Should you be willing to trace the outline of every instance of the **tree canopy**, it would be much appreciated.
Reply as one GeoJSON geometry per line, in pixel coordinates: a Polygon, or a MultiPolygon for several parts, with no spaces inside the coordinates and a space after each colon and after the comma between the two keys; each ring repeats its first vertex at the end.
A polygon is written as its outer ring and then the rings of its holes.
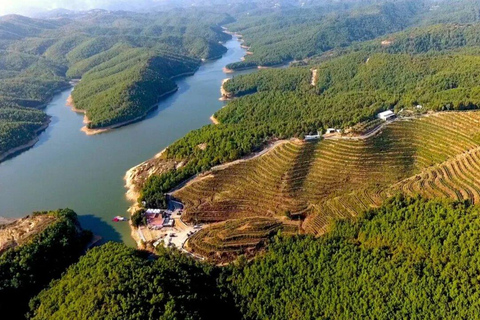
{"type": "Polygon", "coordinates": [[[477,244],[480,238],[479,208],[464,203],[435,200],[426,201],[419,198],[407,199],[397,197],[378,209],[368,211],[355,221],[339,221],[322,238],[302,237],[278,238],[264,256],[256,258],[253,262],[234,267],[229,282],[245,319],[350,319],[357,318],[380,319],[404,318],[415,319],[465,318],[476,319],[479,308],[478,257],[477,244]]]}
{"type": "Polygon", "coordinates": [[[91,237],[91,232],[83,231],[79,226],[75,212],[69,209],[62,209],[55,211],[34,213],[33,215],[50,215],[55,218],[52,223],[25,243],[21,245],[7,250],[0,255],[0,313],[8,318],[17,319],[27,312],[29,299],[38,293],[52,280],[60,276],[66,268],[77,260],[84,250],[91,237]]]}
{"type": "Polygon", "coordinates": [[[235,309],[231,308],[227,294],[217,282],[219,278],[219,270],[210,266],[198,263],[184,255],[170,251],[160,250],[156,259],[149,259],[149,253],[138,251],[117,243],[109,243],[100,247],[92,249],[65,273],[62,278],[51,283],[50,288],[44,290],[30,303],[31,311],[31,319],[173,319],[222,319],[229,314],[235,317],[235,309]]]}

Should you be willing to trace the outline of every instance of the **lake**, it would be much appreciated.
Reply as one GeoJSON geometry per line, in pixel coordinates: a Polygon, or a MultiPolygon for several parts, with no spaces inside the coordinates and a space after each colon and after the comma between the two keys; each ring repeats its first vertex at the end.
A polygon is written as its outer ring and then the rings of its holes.
{"type": "MultiPolygon", "coordinates": [[[[134,247],[134,242],[130,237],[130,228],[127,222],[112,222],[112,218],[117,215],[127,216],[127,210],[130,204],[125,198],[124,177],[126,170],[148,159],[190,131],[209,123],[209,117],[225,104],[219,100],[222,80],[233,75],[225,75],[221,69],[229,63],[239,61],[246,51],[240,47],[240,43],[234,38],[224,45],[229,49],[220,60],[204,62],[195,75],[176,80],[179,90],[161,102],[158,108],[142,121],[95,136],[87,136],[81,131],[83,116],[73,112],[65,105],[71,89],[56,95],[46,108],[46,112],[52,117],[50,126],[40,136],[39,142],[32,148],[0,164],[0,216],[9,217],[22,217],[34,211],[49,210],[60,208],[71,208],[79,214],[82,226],[102,236],[104,240],[121,241],[134,247]]],[[[236,75],[253,71],[235,72],[236,75]]]]}

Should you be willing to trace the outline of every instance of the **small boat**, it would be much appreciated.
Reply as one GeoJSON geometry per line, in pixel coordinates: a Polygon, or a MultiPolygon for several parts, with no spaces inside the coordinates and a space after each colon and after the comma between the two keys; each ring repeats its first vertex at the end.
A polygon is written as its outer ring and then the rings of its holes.
{"type": "Polygon", "coordinates": [[[128,220],[124,217],[120,216],[116,216],[111,220],[115,222],[125,221],[128,220]]]}

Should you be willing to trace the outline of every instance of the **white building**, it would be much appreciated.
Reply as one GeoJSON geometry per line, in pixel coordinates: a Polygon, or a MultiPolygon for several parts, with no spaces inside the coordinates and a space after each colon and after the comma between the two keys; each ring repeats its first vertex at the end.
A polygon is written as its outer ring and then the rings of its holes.
{"type": "Polygon", "coordinates": [[[378,118],[385,121],[392,120],[396,117],[395,113],[393,111],[389,110],[382,112],[377,115],[377,119],[378,118]]]}
{"type": "Polygon", "coordinates": [[[326,134],[332,134],[337,132],[338,131],[334,128],[329,128],[326,130],[326,134]]]}
{"type": "Polygon", "coordinates": [[[315,140],[320,139],[320,135],[306,135],[305,138],[306,141],[315,140]]]}
{"type": "Polygon", "coordinates": [[[305,136],[304,140],[306,141],[317,140],[321,138],[321,131],[317,131],[317,134],[315,135],[305,135],[305,136]]]}

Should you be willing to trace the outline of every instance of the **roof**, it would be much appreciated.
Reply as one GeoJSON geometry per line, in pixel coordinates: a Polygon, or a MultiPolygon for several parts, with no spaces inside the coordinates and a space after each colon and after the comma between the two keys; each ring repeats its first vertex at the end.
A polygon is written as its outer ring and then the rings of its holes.
{"type": "Polygon", "coordinates": [[[389,110],[382,112],[378,114],[378,117],[388,117],[394,115],[395,115],[393,111],[389,110]]]}

